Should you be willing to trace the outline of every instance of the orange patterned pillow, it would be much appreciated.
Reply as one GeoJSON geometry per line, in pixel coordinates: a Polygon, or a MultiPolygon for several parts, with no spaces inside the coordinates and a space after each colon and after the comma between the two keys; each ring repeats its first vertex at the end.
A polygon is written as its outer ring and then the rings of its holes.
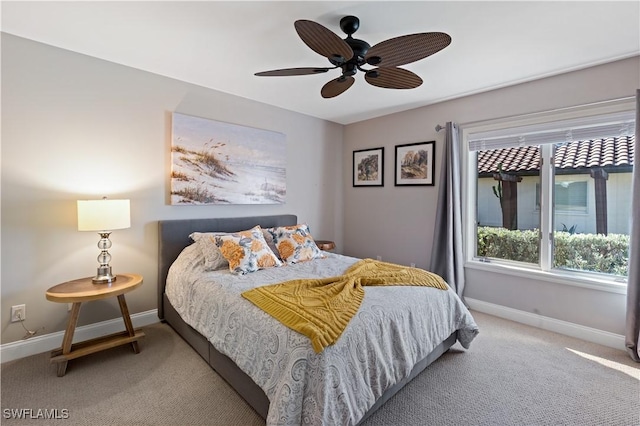
{"type": "Polygon", "coordinates": [[[325,257],[315,243],[306,224],[300,224],[298,225],[273,228],[269,228],[269,231],[273,237],[274,242],[282,260],[288,264],[292,264],[309,260],[325,257]]]}
{"type": "Polygon", "coordinates": [[[244,274],[271,267],[282,266],[282,263],[270,249],[265,240],[260,226],[257,226],[252,229],[235,233],[231,233],[226,235],[215,236],[216,244],[222,255],[229,263],[229,268],[231,272],[238,274],[244,274]]]}

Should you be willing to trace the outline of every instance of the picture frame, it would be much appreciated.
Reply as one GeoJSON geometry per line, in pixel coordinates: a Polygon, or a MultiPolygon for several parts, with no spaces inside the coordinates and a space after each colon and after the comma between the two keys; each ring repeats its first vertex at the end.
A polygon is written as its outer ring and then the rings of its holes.
{"type": "Polygon", "coordinates": [[[353,187],[362,187],[366,186],[373,187],[380,187],[384,186],[384,147],[366,149],[353,151],[353,187]]]}
{"type": "Polygon", "coordinates": [[[286,136],[282,133],[269,130],[260,129],[172,112],[172,119],[170,201],[170,205],[254,204],[286,204],[286,136]]]}
{"type": "Polygon", "coordinates": [[[435,141],[429,141],[423,142],[404,144],[395,146],[395,168],[394,172],[395,180],[395,186],[435,186],[435,141]]]}

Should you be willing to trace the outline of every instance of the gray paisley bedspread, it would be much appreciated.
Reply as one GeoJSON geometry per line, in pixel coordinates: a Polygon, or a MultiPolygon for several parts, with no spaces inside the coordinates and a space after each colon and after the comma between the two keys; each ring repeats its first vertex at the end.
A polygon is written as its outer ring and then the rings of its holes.
{"type": "Polygon", "coordinates": [[[323,259],[263,270],[241,276],[224,271],[204,272],[202,254],[192,245],[184,250],[169,271],[166,288],[168,299],[185,321],[209,340],[217,350],[228,356],[263,389],[270,402],[267,425],[355,425],[386,390],[408,375],[416,363],[425,357],[454,331],[458,330],[458,342],[467,349],[479,330],[470,313],[454,292],[424,287],[365,287],[365,296],[362,305],[337,342],[320,353],[315,353],[308,338],[288,328],[242,297],[241,293],[252,288],[298,278],[328,277],[340,275],[359,259],[330,253],[323,259]]]}

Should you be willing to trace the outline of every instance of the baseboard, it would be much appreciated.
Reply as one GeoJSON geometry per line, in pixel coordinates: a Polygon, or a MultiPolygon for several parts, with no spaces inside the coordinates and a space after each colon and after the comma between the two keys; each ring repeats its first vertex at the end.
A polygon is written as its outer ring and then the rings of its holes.
{"type": "MultiPolygon", "coordinates": [[[[60,347],[64,335],[64,331],[61,331],[39,336],[35,336],[28,339],[4,344],[0,346],[0,361],[4,363],[10,361],[52,350],[60,347]]],[[[107,335],[125,330],[124,323],[122,317],[97,323],[79,327],[75,330],[73,343],[107,335]]],[[[158,322],[157,309],[147,311],[130,315],[134,328],[142,327],[158,322]]]]}
{"type": "Polygon", "coordinates": [[[625,337],[621,335],[560,320],[499,305],[465,297],[465,301],[469,305],[470,309],[546,330],[555,332],[624,351],[625,349],[625,337]]]}

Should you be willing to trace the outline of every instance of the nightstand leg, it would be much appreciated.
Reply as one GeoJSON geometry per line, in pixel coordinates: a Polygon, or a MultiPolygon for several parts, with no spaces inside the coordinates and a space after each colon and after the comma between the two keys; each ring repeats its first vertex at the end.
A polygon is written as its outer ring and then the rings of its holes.
{"type": "MultiPolygon", "coordinates": [[[[127,331],[130,337],[134,337],[135,333],[130,317],[129,313],[124,294],[122,294],[117,296],[120,308],[125,325],[127,331]]],[[[139,353],[139,346],[137,341],[133,341],[135,342],[131,342],[132,347],[135,354],[139,353]]]]}
{"type": "MultiPolygon", "coordinates": [[[[81,304],[82,303],[78,302],[73,303],[71,312],[65,333],[62,344],[62,354],[65,355],[69,354],[71,351],[73,337],[78,320],[80,311],[81,304]]],[[[64,376],[66,372],[67,360],[58,363],[57,370],[57,376],[60,377],[64,376]]]]}
{"type": "Polygon", "coordinates": [[[57,375],[58,377],[62,377],[66,374],[66,370],[68,362],[67,360],[57,363],[57,375]]]}

